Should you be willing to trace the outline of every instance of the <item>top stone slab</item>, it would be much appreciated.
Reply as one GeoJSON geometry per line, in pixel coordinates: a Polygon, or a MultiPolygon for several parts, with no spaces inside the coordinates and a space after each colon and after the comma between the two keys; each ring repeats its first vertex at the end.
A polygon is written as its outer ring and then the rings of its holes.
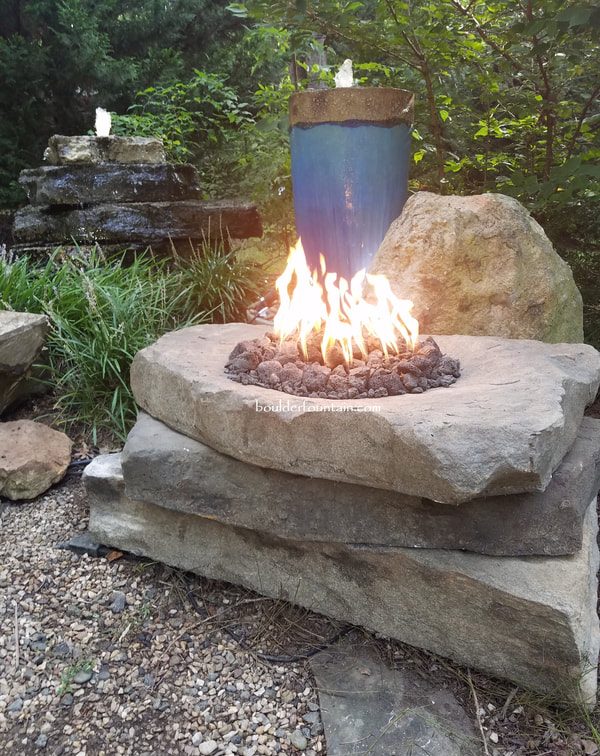
{"type": "Polygon", "coordinates": [[[600,382],[600,353],[586,344],[559,344],[469,336],[434,336],[443,351],[461,360],[462,376],[453,387],[428,390],[425,394],[358,400],[303,399],[269,389],[232,382],[223,371],[229,354],[237,342],[262,336],[264,327],[244,324],[198,326],[170,333],[136,355],[131,370],[131,384],[136,401],[146,412],[178,431],[232,457],[260,466],[302,475],[365,485],[456,505],[482,496],[543,490],[575,439],[586,406],[594,399],[600,382]]]}
{"type": "Polygon", "coordinates": [[[114,162],[119,163],[162,163],[166,161],[164,147],[162,141],[156,138],[144,137],[125,137],[112,135],[107,137],[100,137],[84,135],[72,136],[55,135],[50,138],[44,154],[44,161],[51,165],[66,165],[70,164],[114,162]]]}

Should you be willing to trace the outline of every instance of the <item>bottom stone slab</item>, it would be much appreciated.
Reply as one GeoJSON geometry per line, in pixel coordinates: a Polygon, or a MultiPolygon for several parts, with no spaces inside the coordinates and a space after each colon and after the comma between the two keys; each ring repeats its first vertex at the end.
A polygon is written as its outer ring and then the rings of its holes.
{"type": "Polygon", "coordinates": [[[120,454],[97,457],[86,469],[85,478],[90,507],[90,534],[96,541],[208,577],[242,585],[270,597],[283,598],[314,611],[364,627],[541,692],[559,693],[563,699],[580,699],[591,705],[595,700],[599,639],[598,618],[596,613],[598,556],[596,506],[591,504],[585,518],[582,549],[572,557],[496,557],[453,551],[389,548],[283,540],[257,531],[233,527],[193,514],[177,512],[148,503],[132,500],[125,496],[120,454]]]}

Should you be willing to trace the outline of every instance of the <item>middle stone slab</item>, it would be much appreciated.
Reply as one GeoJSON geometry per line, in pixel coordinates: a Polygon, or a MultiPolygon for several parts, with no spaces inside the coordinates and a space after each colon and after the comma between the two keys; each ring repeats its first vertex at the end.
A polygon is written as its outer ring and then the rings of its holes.
{"type": "Polygon", "coordinates": [[[600,486],[600,420],[584,418],[574,445],[555,473],[546,491],[490,497],[456,506],[450,506],[390,491],[296,475],[258,467],[222,454],[169,428],[159,421],[142,412],[127,439],[122,455],[122,464],[125,492],[130,499],[252,530],[288,540],[356,545],[437,549],[458,549],[499,556],[554,555],[575,554],[582,547],[584,514],[600,486]]]}
{"type": "Polygon", "coordinates": [[[251,464],[297,474],[384,489],[445,503],[461,503],[483,496],[545,490],[554,471],[574,442],[586,407],[595,397],[600,381],[600,353],[585,344],[547,344],[535,341],[466,336],[435,336],[442,351],[461,360],[462,376],[453,387],[429,390],[424,394],[357,400],[304,399],[268,389],[232,382],[223,371],[230,353],[238,342],[263,336],[265,328],[244,324],[198,326],[170,333],[136,355],[131,370],[131,386],[138,405],[168,426],[221,452],[251,464]]]}

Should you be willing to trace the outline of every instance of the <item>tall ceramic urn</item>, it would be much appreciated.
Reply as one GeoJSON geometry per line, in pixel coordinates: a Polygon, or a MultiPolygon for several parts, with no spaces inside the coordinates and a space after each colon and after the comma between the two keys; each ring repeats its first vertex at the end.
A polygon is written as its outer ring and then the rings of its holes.
{"type": "Polygon", "coordinates": [[[318,268],[320,254],[324,255],[328,269],[348,278],[370,263],[390,224],[400,213],[407,198],[410,148],[410,131],[412,126],[414,94],[397,88],[353,87],[324,90],[307,90],[293,94],[290,100],[290,116],[292,175],[296,224],[310,267],[318,268]]]}

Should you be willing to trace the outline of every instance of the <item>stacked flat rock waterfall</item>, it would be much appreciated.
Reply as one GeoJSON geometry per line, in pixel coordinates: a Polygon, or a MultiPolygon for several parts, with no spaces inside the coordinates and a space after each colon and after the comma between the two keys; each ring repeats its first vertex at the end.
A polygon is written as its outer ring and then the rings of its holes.
{"type": "Polygon", "coordinates": [[[57,247],[92,246],[99,244],[106,250],[143,250],[149,247],[157,253],[168,252],[173,244],[182,255],[190,252],[190,243],[195,246],[204,239],[214,240],[260,236],[263,230],[257,208],[253,203],[236,200],[202,201],[197,172],[193,166],[167,163],[162,142],[155,138],[107,136],[51,136],[45,155],[47,166],[23,171],[19,180],[27,193],[30,205],[16,212],[13,232],[15,243],[11,249],[14,253],[47,254],[57,247]]]}
{"type": "Polygon", "coordinates": [[[223,369],[235,344],[265,337],[261,326],[233,324],[197,326],[169,334],[135,356],[130,382],[141,412],[122,453],[98,457],[86,470],[91,536],[97,541],[212,578],[226,580],[401,640],[544,693],[557,691],[592,705],[596,695],[596,670],[600,639],[596,609],[598,556],[596,498],[600,484],[600,421],[584,417],[584,408],[594,400],[600,381],[600,355],[591,346],[473,336],[434,336],[442,352],[460,359],[462,375],[453,386],[375,399],[329,399],[288,395],[270,388],[231,381],[223,369]]]}

